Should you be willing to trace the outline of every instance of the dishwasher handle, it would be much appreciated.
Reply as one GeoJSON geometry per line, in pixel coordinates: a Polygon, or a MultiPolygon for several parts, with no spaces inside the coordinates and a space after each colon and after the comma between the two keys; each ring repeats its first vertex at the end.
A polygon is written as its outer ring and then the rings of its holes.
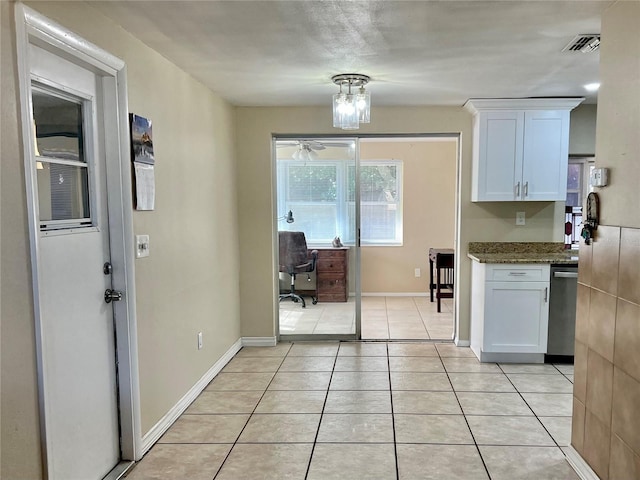
{"type": "Polygon", "coordinates": [[[557,271],[552,274],[556,278],[578,278],[578,274],[577,272],[567,271],[557,271]]]}

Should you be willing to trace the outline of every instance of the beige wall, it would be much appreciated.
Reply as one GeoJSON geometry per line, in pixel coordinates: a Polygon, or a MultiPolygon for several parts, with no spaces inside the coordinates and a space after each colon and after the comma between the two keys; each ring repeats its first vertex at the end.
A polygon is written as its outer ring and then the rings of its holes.
{"type": "MultiPolygon", "coordinates": [[[[321,134],[334,135],[344,133],[332,127],[329,99],[326,107],[253,108],[245,107],[237,109],[236,125],[238,165],[239,216],[241,263],[241,295],[252,300],[241,302],[242,335],[247,336],[274,336],[277,310],[275,281],[274,246],[275,231],[273,205],[275,201],[271,161],[271,134],[321,134]]],[[[460,273],[458,280],[460,337],[467,341],[469,337],[470,260],[466,256],[468,241],[563,241],[564,202],[490,203],[470,203],[472,116],[461,107],[373,107],[371,124],[361,127],[358,133],[379,133],[383,134],[406,133],[461,133],[462,164],[459,173],[461,177],[460,226],[458,233],[460,273]],[[519,227],[515,226],[515,211],[526,211],[527,225],[519,227]]]]}
{"type": "Polygon", "coordinates": [[[428,261],[427,252],[429,247],[454,248],[457,151],[457,143],[454,139],[449,141],[363,142],[359,145],[361,160],[395,159],[403,162],[402,196],[403,200],[403,246],[370,246],[361,248],[361,282],[363,293],[376,293],[385,292],[394,293],[417,292],[427,293],[428,289],[428,261]],[[414,274],[415,267],[422,269],[422,277],[416,278],[414,274]]]}
{"type": "Polygon", "coordinates": [[[0,206],[1,210],[0,251],[0,288],[2,300],[0,307],[0,380],[1,384],[0,413],[1,442],[0,477],[11,479],[38,480],[41,476],[39,423],[37,395],[33,313],[29,254],[24,172],[22,161],[18,115],[17,81],[15,73],[15,37],[13,29],[13,9],[10,3],[0,1],[1,23],[0,52],[1,56],[0,113],[0,206]]]}
{"type": "MultiPolygon", "coordinates": [[[[238,281],[239,259],[236,214],[234,111],[231,106],[155,52],[118,27],[87,3],[34,2],[28,5],[124,60],[128,68],[129,110],[153,120],[156,163],[156,211],[134,213],[134,232],[150,235],[151,256],[135,262],[142,429],[144,434],[182,397],[240,336],[238,281]],[[204,349],[198,352],[196,336],[200,330],[204,335],[204,349]]],[[[33,480],[40,477],[34,340],[23,169],[18,120],[13,32],[9,27],[13,9],[2,1],[2,394],[2,478],[33,480]]]]}
{"type": "Polygon", "coordinates": [[[640,36],[635,26],[638,26],[640,2],[619,2],[604,14],[602,36],[607,35],[606,42],[602,45],[600,69],[602,86],[599,95],[600,106],[597,118],[598,126],[596,138],[596,166],[609,168],[610,180],[608,187],[597,189],[601,199],[601,223],[607,225],[616,225],[640,228],[640,190],[638,186],[640,175],[640,36]]]}
{"type": "Polygon", "coordinates": [[[582,104],[571,111],[570,123],[569,155],[580,155],[589,156],[595,154],[596,132],[597,105],[593,104],[582,104]]]}
{"type": "Polygon", "coordinates": [[[618,2],[606,11],[602,20],[602,40],[600,58],[601,85],[597,124],[596,166],[611,168],[609,186],[597,189],[600,197],[601,225],[592,246],[581,245],[576,325],[576,347],[572,444],[602,480],[640,479],[640,417],[637,412],[640,401],[640,221],[638,184],[640,180],[640,44],[640,2],[618,2]]]}

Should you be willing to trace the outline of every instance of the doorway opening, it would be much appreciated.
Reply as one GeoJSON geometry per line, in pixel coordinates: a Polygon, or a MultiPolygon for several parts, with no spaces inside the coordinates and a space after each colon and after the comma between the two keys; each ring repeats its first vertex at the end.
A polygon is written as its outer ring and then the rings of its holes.
{"type": "Polygon", "coordinates": [[[436,284],[430,278],[429,249],[454,250],[456,240],[459,149],[459,135],[431,135],[364,135],[356,137],[282,136],[274,139],[276,214],[278,237],[276,252],[279,297],[278,332],[281,339],[297,340],[318,339],[397,340],[451,340],[455,337],[454,263],[453,252],[441,301],[431,300],[431,286],[436,284]],[[313,267],[296,271],[294,281],[281,260],[285,255],[283,231],[303,231],[307,240],[307,255],[299,264],[314,263],[313,267]],[[303,296],[299,300],[293,293],[303,296]]]}
{"type": "MultiPolygon", "coordinates": [[[[457,152],[457,137],[380,137],[360,139],[361,189],[361,223],[362,233],[360,270],[362,290],[362,339],[389,340],[452,340],[454,331],[454,319],[453,298],[442,298],[439,310],[436,298],[431,299],[429,249],[454,249],[455,229],[457,152]],[[395,205],[380,205],[380,195],[375,184],[368,181],[366,165],[397,164],[397,180],[387,187],[399,189],[395,205]],[[387,217],[387,225],[380,224],[376,210],[383,209],[387,217]],[[395,218],[395,233],[388,225],[395,218]]],[[[454,284],[452,270],[448,270],[447,287],[454,284]]],[[[448,288],[442,297],[452,297],[452,289],[448,288]]]]}

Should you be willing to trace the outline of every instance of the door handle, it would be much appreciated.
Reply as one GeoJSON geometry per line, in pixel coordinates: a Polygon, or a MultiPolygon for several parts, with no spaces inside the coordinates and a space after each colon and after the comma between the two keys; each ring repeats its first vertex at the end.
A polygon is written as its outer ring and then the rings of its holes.
{"type": "Polygon", "coordinates": [[[548,299],[548,288],[545,288],[544,293],[544,302],[547,303],[548,299]]]}
{"type": "Polygon", "coordinates": [[[559,272],[554,272],[554,277],[557,278],[578,278],[578,273],[574,272],[562,271],[557,271],[559,272]]]}
{"type": "Polygon", "coordinates": [[[106,303],[111,303],[112,301],[116,302],[117,301],[121,301],[123,296],[122,292],[110,289],[106,289],[104,295],[104,299],[106,303]]]}

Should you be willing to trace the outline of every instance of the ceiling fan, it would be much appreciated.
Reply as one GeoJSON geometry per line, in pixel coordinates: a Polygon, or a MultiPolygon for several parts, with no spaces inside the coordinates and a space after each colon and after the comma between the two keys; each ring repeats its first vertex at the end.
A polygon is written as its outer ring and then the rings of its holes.
{"type": "Polygon", "coordinates": [[[317,141],[311,140],[293,140],[289,141],[277,141],[277,147],[297,147],[295,151],[292,155],[292,159],[302,161],[315,160],[319,157],[316,151],[327,149],[325,145],[317,141]]]}
{"type": "Polygon", "coordinates": [[[295,146],[300,148],[305,146],[310,149],[317,150],[323,150],[327,147],[322,142],[313,140],[277,140],[277,146],[278,148],[295,146]]]}
{"type": "Polygon", "coordinates": [[[336,142],[325,142],[313,140],[277,140],[277,148],[286,147],[297,147],[296,151],[291,155],[294,160],[308,161],[306,160],[317,160],[318,156],[317,151],[325,150],[328,147],[343,147],[347,144],[336,142]]]}

